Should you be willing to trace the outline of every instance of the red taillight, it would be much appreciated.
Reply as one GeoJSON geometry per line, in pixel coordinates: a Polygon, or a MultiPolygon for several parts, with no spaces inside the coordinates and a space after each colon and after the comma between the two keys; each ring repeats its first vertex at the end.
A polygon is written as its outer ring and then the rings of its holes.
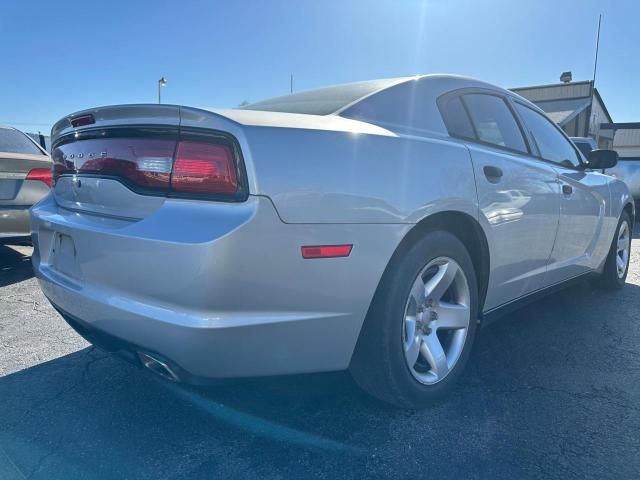
{"type": "Polygon", "coordinates": [[[74,118],[70,120],[73,127],[78,127],[88,125],[96,123],[95,122],[94,116],[91,114],[87,114],[89,115],[85,115],[74,118]]]}
{"type": "Polygon", "coordinates": [[[347,245],[335,245],[313,246],[303,246],[301,249],[303,258],[307,259],[324,258],[346,257],[350,255],[353,245],[349,244],[347,245]]]}
{"type": "Polygon", "coordinates": [[[52,185],[52,173],[51,169],[47,168],[34,168],[27,173],[26,180],[41,181],[48,185],[49,189],[52,185]]]}
{"type": "Polygon", "coordinates": [[[133,190],[148,194],[165,193],[171,196],[216,197],[227,200],[243,199],[246,193],[238,167],[239,158],[231,140],[221,136],[213,138],[207,137],[181,141],[172,137],[160,138],[145,138],[141,135],[136,137],[117,137],[91,138],[64,143],[55,147],[52,153],[54,164],[53,178],[55,182],[61,175],[78,174],[117,177],[133,190]]]}
{"type": "Polygon", "coordinates": [[[124,179],[130,183],[146,190],[167,190],[169,186],[170,175],[176,142],[172,140],[136,138],[109,138],[105,139],[89,139],[66,144],[54,149],[53,154],[55,178],[66,173],[78,173],[116,176],[124,179]]]}
{"type": "Polygon", "coordinates": [[[229,146],[187,141],[181,141],[178,145],[171,180],[171,186],[174,191],[181,192],[223,194],[232,194],[236,193],[238,185],[233,155],[229,146]]]}

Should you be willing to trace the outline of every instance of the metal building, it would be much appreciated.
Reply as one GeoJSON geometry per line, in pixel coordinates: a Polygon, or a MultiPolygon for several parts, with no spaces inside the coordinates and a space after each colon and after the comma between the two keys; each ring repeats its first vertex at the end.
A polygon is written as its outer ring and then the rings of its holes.
{"type": "Polygon", "coordinates": [[[609,129],[601,129],[601,123],[614,123],[597,89],[593,87],[593,81],[581,81],[526,87],[514,88],[510,90],[535,103],[571,137],[593,137],[600,148],[613,148],[613,131],[609,129]]]}
{"type": "Polygon", "coordinates": [[[614,137],[613,147],[618,153],[621,159],[640,159],[640,122],[630,122],[628,123],[604,123],[600,126],[602,130],[611,131],[614,137]]]}

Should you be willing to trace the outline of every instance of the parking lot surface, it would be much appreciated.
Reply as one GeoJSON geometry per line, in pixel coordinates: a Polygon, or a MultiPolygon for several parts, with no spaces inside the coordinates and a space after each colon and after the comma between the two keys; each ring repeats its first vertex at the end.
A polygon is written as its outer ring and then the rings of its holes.
{"type": "Polygon", "coordinates": [[[0,479],[76,479],[349,478],[640,478],[640,242],[634,239],[629,283],[621,292],[603,293],[585,282],[526,307],[481,330],[470,363],[459,387],[444,403],[423,411],[399,411],[380,404],[363,395],[345,372],[233,382],[213,388],[195,389],[173,385],[88,345],[69,328],[42,295],[32,274],[28,247],[0,247],[0,479]]]}

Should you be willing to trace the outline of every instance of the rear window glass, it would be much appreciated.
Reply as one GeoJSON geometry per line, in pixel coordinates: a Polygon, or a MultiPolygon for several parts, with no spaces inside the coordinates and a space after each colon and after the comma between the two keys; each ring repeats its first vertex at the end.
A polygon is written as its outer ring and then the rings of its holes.
{"type": "Polygon", "coordinates": [[[460,137],[474,139],[475,135],[470,119],[459,97],[454,97],[447,100],[440,105],[440,110],[447,129],[450,135],[460,137]]]}
{"type": "Polygon", "coordinates": [[[421,131],[428,130],[432,112],[425,103],[428,86],[426,82],[408,81],[386,89],[359,102],[342,112],[341,116],[357,120],[361,120],[391,128],[399,128],[421,131]]]}
{"type": "Polygon", "coordinates": [[[524,139],[514,117],[506,103],[502,98],[493,95],[479,94],[463,95],[463,99],[468,109],[479,140],[491,144],[526,153],[527,149],[524,139]]]}
{"type": "Polygon", "coordinates": [[[277,97],[254,103],[242,107],[240,109],[320,115],[327,115],[335,112],[360,99],[380,89],[395,84],[398,80],[377,80],[329,87],[277,97]]]}
{"type": "Polygon", "coordinates": [[[44,155],[42,151],[23,133],[13,129],[4,128],[0,128],[0,152],[37,155],[44,155]]]}

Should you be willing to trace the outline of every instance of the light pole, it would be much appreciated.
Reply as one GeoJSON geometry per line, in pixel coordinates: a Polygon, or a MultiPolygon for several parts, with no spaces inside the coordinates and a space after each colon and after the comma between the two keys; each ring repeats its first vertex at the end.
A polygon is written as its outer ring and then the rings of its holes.
{"type": "Polygon", "coordinates": [[[161,102],[161,87],[162,87],[166,86],[167,82],[167,81],[163,76],[162,78],[158,80],[158,104],[162,103],[161,102]]]}

